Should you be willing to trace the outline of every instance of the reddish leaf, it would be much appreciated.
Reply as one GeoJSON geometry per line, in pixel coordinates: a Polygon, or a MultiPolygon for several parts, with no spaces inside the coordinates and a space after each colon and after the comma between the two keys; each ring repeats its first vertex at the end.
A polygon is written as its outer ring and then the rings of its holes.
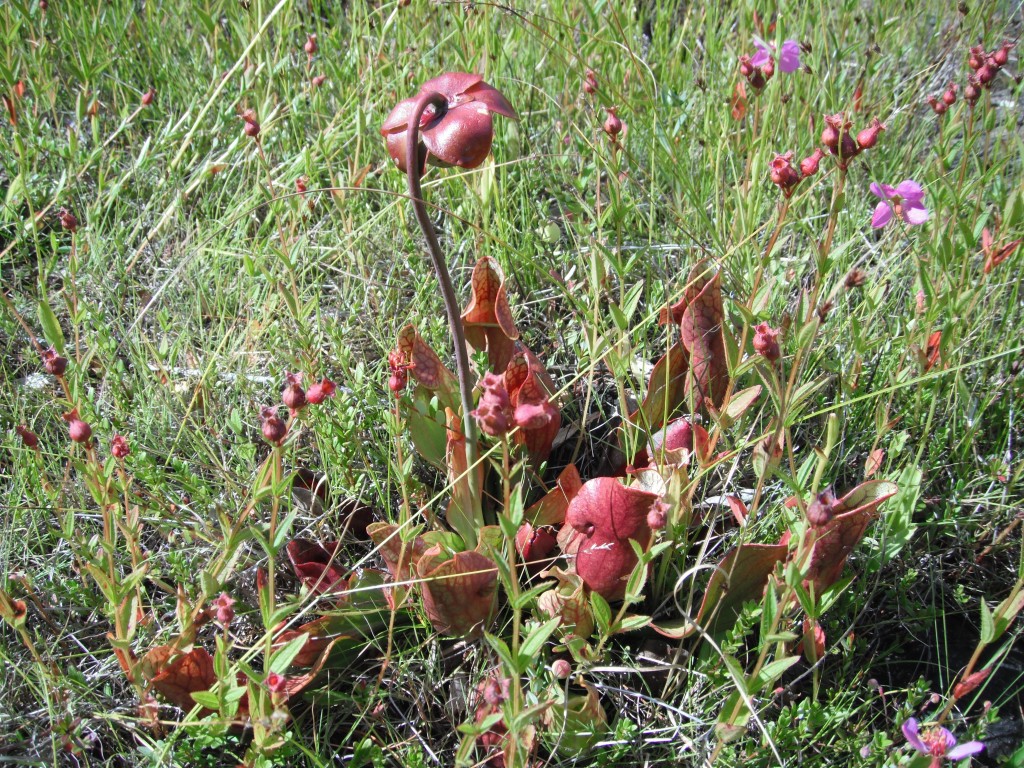
{"type": "Polygon", "coordinates": [[[862,77],[858,81],[854,91],[852,102],[852,108],[854,112],[862,112],[862,105],[864,86],[864,81],[862,77]]]}
{"type": "Polygon", "coordinates": [[[557,545],[556,533],[551,526],[535,527],[528,522],[521,524],[515,539],[516,548],[528,569],[532,573],[540,570],[551,563],[551,554],[557,545]]]}
{"type": "Polygon", "coordinates": [[[515,343],[519,336],[509,305],[503,275],[496,261],[488,257],[482,257],[475,265],[471,279],[472,299],[462,316],[467,341],[475,350],[487,350],[489,364],[492,371],[504,371],[514,351],[515,343]]]}
{"type": "Polygon", "coordinates": [[[884,460],[885,456],[885,452],[880,449],[876,449],[870,452],[865,462],[865,469],[864,478],[868,479],[879,471],[884,460]]]}
{"type": "Polygon", "coordinates": [[[701,462],[707,458],[707,447],[709,443],[709,436],[706,430],[699,425],[692,425],[687,417],[681,417],[671,422],[665,427],[652,435],[647,447],[639,452],[634,462],[634,468],[641,469],[649,466],[652,457],[657,464],[688,465],[695,454],[701,462]]]}
{"type": "Polygon", "coordinates": [[[687,394],[693,398],[695,411],[700,410],[706,398],[717,408],[721,407],[728,384],[728,372],[723,333],[724,310],[721,296],[720,277],[716,271],[713,275],[705,264],[700,263],[694,266],[689,275],[687,295],[693,295],[683,314],[680,327],[682,340],[690,356],[691,376],[687,382],[687,394]]]}
{"type": "Polygon", "coordinates": [[[741,79],[735,86],[733,95],[731,99],[731,113],[734,120],[741,121],[744,117],[747,111],[747,98],[745,82],[741,79]]]}
{"type": "Polygon", "coordinates": [[[863,537],[871,521],[875,518],[879,505],[896,493],[898,489],[894,483],[880,480],[862,483],[831,505],[832,519],[823,526],[813,529],[817,533],[806,582],[814,585],[815,594],[819,596],[841,576],[847,558],[863,537]]]}
{"type": "Polygon", "coordinates": [[[449,557],[438,544],[424,552],[417,565],[417,570],[423,581],[421,592],[425,611],[435,629],[439,632],[455,636],[478,636],[490,621],[496,608],[497,584],[497,568],[490,559],[476,551],[461,551],[449,557]]]}
{"type": "Polygon", "coordinates": [[[460,401],[457,380],[454,374],[444,366],[436,353],[422,338],[414,326],[410,324],[401,329],[398,335],[396,347],[406,363],[412,364],[409,370],[418,383],[438,394],[443,406],[457,409],[460,401]]]}
{"type": "Polygon", "coordinates": [[[14,101],[6,95],[0,96],[1,97],[8,111],[10,121],[12,126],[17,126],[17,113],[14,101]]]}
{"type": "Polygon", "coordinates": [[[736,496],[728,495],[725,500],[738,524],[743,527],[749,514],[746,506],[742,499],[736,496]]]}
{"type": "Polygon", "coordinates": [[[632,422],[637,423],[638,414],[642,415],[641,425],[650,428],[656,428],[664,423],[684,400],[687,375],[689,368],[689,357],[684,344],[680,341],[672,346],[666,354],[655,365],[650,377],[646,395],[639,409],[629,417],[632,422]]]}
{"type": "Polygon", "coordinates": [[[569,505],[565,523],[583,536],[576,552],[576,571],[588,587],[609,600],[621,599],[625,593],[626,582],[638,560],[629,541],[634,539],[645,548],[652,534],[647,522],[647,514],[660,497],[653,493],[624,486],[618,479],[605,477],[587,481],[569,505]]]}
{"type": "Polygon", "coordinates": [[[925,353],[926,359],[924,370],[926,373],[930,370],[940,361],[941,355],[942,331],[935,331],[929,337],[925,353]]]}
{"type": "Polygon", "coordinates": [[[826,645],[826,637],[823,629],[817,621],[813,621],[808,617],[805,616],[803,624],[802,638],[803,652],[807,661],[813,664],[825,656],[826,645]]]}
{"type": "Polygon", "coordinates": [[[582,481],[575,465],[570,463],[560,474],[557,480],[557,487],[553,489],[527,509],[524,514],[524,518],[536,526],[553,525],[559,525],[564,522],[566,512],[570,503],[582,487],[582,481]]]}
{"type": "Polygon", "coordinates": [[[972,692],[987,678],[991,671],[991,667],[974,672],[965,677],[959,682],[955,686],[953,690],[953,699],[959,699],[968,695],[972,692]]]}
{"type": "Polygon", "coordinates": [[[286,549],[287,555],[297,576],[308,589],[315,594],[342,594],[348,589],[348,582],[345,576],[347,569],[342,567],[337,557],[341,547],[341,542],[335,541],[323,544],[303,539],[297,539],[288,543],[286,549]]]}
{"type": "Polygon", "coordinates": [[[153,688],[171,703],[187,712],[197,704],[192,698],[191,693],[209,690],[216,680],[212,657],[205,649],[197,647],[186,653],[181,653],[171,659],[175,651],[171,646],[158,646],[147,653],[144,659],[144,664],[151,674],[150,678],[153,688]]]}
{"type": "Polygon", "coordinates": [[[332,617],[324,616],[295,628],[282,631],[273,639],[273,650],[277,650],[301,635],[308,634],[308,638],[299,653],[292,662],[295,666],[306,667],[313,666],[327,648],[328,649],[337,638],[330,635],[329,626],[332,617]]]}
{"type": "MultiPolygon", "coordinates": [[[[423,538],[418,536],[410,542],[403,541],[398,526],[382,522],[376,522],[367,527],[367,532],[383,559],[393,581],[404,583],[412,580],[412,570],[428,547],[423,538]]],[[[409,586],[389,587],[385,593],[388,602],[392,609],[402,606],[409,592],[409,586]]]]}
{"type": "Polygon", "coordinates": [[[529,349],[517,341],[515,352],[505,372],[505,381],[518,428],[513,434],[514,442],[525,446],[535,468],[547,459],[561,423],[560,413],[552,398],[556,389],[542,364],[529,349]]]}

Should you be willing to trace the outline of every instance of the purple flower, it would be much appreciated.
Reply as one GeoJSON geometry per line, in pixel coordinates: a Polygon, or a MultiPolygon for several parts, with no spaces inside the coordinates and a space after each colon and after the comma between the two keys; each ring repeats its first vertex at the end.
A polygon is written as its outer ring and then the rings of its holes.
{"type": "Polygon", "coordinates": [[[909,179],[902,182],[895,187],[871,183],[870,190],[874,195],[882,200],[875,208],[871,222],[873,228],[882,228],[889,223],[895,212],[908,224],[913,225],[921,224],[928,220],[929,214],[923,203],[924,191],[920,185],[909,179]]]}
{"type": "Polygon", "coordinates": [[[902,725],[902,732],[910,745],[921,754],[932,758],[931,765],[936,768],[941,765],[944,760],[958,761],[981,752],[984,748],[984,744],[978,740],[958,745],[956,739],[950,731],[940,726],[930,727],[919,733],[919,724],[915,718],[910,718],[902,725]]]}
{"type": "MultiPolygon", "coordinates": [[[[784,73],[791,73],[797,71],[801,65],[800,58],[801,49],[798,41],[790,39],[783,42],[779,62],[780,69],[784,73]]],[[[750,63],[756,67],[762,67],[772,59],[772,46],[755,37],[755,43],[758,51],[751,59],[750,63]]]]}

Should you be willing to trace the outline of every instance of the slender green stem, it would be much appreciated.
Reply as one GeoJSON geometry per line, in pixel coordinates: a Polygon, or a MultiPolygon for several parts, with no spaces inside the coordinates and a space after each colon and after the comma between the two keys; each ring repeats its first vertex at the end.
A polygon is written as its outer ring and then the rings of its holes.
{"type": "Polygon", "coordinates": [[[415,216],[427,242],[428,249],[441,290],[455,347],[456,366],[463,412],[462,414],[468,472],[468,482],[476,519],[482,520],[480,510],[481,503],[479,481],[475,468],[479,460],[477,428],[472,413],[474,384],[471,377],[467,347],[460,310],[445,259],[429,218],[423,198],[420,180],[422,172],[419,147],[419,125],[424,112],[431,104],[441,115],[447,108],[447,98],[438,92],[426,92],[419,97],[410,116],[407,128],[406,156],[408,189],[415,216]]]}

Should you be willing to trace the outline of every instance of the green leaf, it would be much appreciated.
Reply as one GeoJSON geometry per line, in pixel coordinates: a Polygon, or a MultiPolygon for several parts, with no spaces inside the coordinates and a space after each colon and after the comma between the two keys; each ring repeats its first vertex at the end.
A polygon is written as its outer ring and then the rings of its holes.
{"type": "Polygon", "coordinates": [[[63,332],[55,314],[44,297],[39,303],[38,308],[39,318],[43,333],[48,343],[54,347],[61,356],[65,355],[65,341],[63,332]]]}
{"type": "Polygon", "coordinates": [[[309,638],[309,633],[303,633],[290,641],[274,654],[271,658],[268,671],[281,674],[285,672],[305,645],[309,638]]]}
{"type": "Polygon", "coordinates": [[[652,621],[652,617],[644,615],[634,615],[626,615],[621,621],[616,624],[615,628],[615,632],[626,632],[638,630],[649,625],[652,621]]]}
{"type": "Polygon", "coordinates": [[[205,708],[215,711],[219,711],[220,707],[220,699],[216,694],[210,691],[197,691],[191,693],[191,696],[196,703],[205,708]]]}
{"type": "Polygon", "coordinates": [[[991,612],[983,598],[980,604],[981,610],[981,621],[980,642],[987,645],[996,639],[996,632],[993,617],[991,612]]]}
{"type": "Polygon", "coordinates": [[[533,629],[520,648],[520,662],[521,666],[520,671],[528,667],[529,661],[535,658],[539,653],[544,644],[561,623],[561,617],[555,617],[533,629]]]}
{"type": "Polygon", "coordinates": [[[792,666],[799,661],[800,656],[792,656],[780,659],[776,659],[764,665],[751,685],[751,694],[755,695],[769,685],[773,684],[792,666]]]}
{"type": "Polygon", "coordinates": [[[598,593],[592,591],[591,596],[591,607],[597,624],[599,629],[602,634],[608,634],[610,627],[612,616],[610,607],[607,601],[598,593]]]}

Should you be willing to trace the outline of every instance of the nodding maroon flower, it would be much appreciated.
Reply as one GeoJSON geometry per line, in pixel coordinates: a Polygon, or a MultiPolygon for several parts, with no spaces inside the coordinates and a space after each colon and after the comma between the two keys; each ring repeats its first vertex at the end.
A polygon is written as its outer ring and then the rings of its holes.
{"type": "Polygon", "coordinates": [[[223,627],[227,627],[233,619],[235,614],[234,608],[235,600],[223,591],[212,603],[216,619],[223,627]]]}
{"type": "Polygon", "coordinates": [[[151,87],[147,91],[141,98],[141,104],[144,106],[150,106],[153,102],[155,98],[156,93],[155,88],[151,87]]]}
{"type": "Polygon", "coordinates": [[[241,116],[245,124],[242,131],[248,136],[254,138],[259,138],[261,127],[254,109],[245,109],[241,116]]]}
{"type": "Polygon", "coordinates": [[[999,67],[1003,67],[1008,63],[1009,53],[1015,46],[1014,42],[1007,40],[1003,42],[1003,43],[1000,49],[993,54],[993,60],[999,67]]]}
{"type": "Polygon", "coordinates": [[[65,208],[62,207],[57,214],[62,227],[67,230],[73,233],[78,229],[79,223],[76,217],[69,211],[65,208]]]}
{"type": "Polygon", "coordinates": [[[822,527],[832,520],[833,516],[832,508],[836,500],[834,493],[829,489],[820,494],[807,506],[806,513],[807,520],[810,525],[816,527],[822,527]]]}
{"type": "Polygon", "coordinates": [[[781,355],[781,351],[778,342],[779,330],[772,328],[766,323],[762,323],[755,326],[755,335],[753,341],[753,345],[755,352],[761,355],[767,360],[771,362],[777,361],[781,355]]]}
{"type": "Polygon", "coordinates": [[[489,153],[493,137],[492,112],[517,120],[517,114],[502,94],[483,80],[481,75],[455,72],[443,74],[424,83],[418,95],[401,101],[388,116],[381,128],[381,134],[385,138],[388,153],[403,173],[407,168],[406,151],[408,122],[420,96],[425,93],[436,92],[445,97],[447,104],[437,108],[430,106],[422,115],[419,126],[421,170],[426,163],[442,167],[456,166],[466,168],[474,168],[480,165],[489,153]]]}
{"type": "Polygon", "coordinates": [[[61,416],[68,424],[70,437],[73,442],[87,444],[91,438],[92,432],[91,426],[79,418],[77,407],[70,412],[61,416]]]}
{"type": "Polygon", "coordinates": [[[790,197],[801,180],[801,172],[792,166],[792,160],[795,152],[790,151],[783,154],[777,154],[770,164],[770,180],[779,187],[786,198],[790,197]]]}
{"type": "Polygon", "coordinates": [[[317,40],[317,34],[308,34],[306,43],[304,45],[304,50],[311,59],[314,56],[318,49],[317,40]]]}
{"type": "Polygon", "coordinates": [[[969,52],[969,59],[968,63],[970,68],[976,71],[982,66],[986,57],[986,52],[981,44],[970,47],[969,52]]]}
{"type": "Polygon", "coordinates": [[[614,140],[623,129],[623,123],[616,113],[618,108],[611,107],[606,109],[608,116],[603,125],[603,129],[606,134],[614,140]]]}
{"type": "Polygon", "coordinates": [[[282,401],[292,415],[293,416],[307,406],[307,396],[301,385],[302,377],[302,373],[285,373],[286,386],[281,393],[282,401]]]}
{"type": "Polygon", "coordinates": [[[597,79],[595,71],[587,67],[582,87],[585,93],[590,94],[595,93],[597,86],[597,79]]]}
{"type": "Polygon", "coordinates": [[[804,177],[812,176],[818,172],[821,159],[824,157],[824,153],[820,148],[816,148],[811,154],[803,159],[800,163],[800,171],[804,177]]]}
{"type": "Polygon", "coordinates": [[[989,85],[994,78],[997,70],[987,62],[977,70],[976,75],[978,81],[983,87],[989,85]]]}
{"type": "Polygon", "coordinates": [[[964,91],[964,97],[968,104],[972,107],[975,105],[980,97],[981,91],[981,85],[975,73],[968,76],[968,81],[964,91]]]}
{"type": "Polygon", "coordinates": [[[15,431],[21,439],[24,446],[30,449],[39,450],[38,445],[38,436],[26,427],[22,425],[15,425],[15,431]]]}
{"type": "Polygon", "coordinates": [[[855,268],[849,271],[846,276],[844,283],[847,290],[851,290],[863,286],[867,279],[867,275],[864,271],[855,268]]]}
{"type": "Polygon", "coordinates": [[[934,96],[929,96],[926,101],[937,115],[945,114],[949,106],[944,100],[940,100],[934,96]]]}
{"type": "Polygon", "coordinates": [[[919,753],[932,759],[930,763],[931,768],[939,768],[945,761],[956,762],[979,753],[984,750],[985,746],[981,741],[973,741],[958,745],[957,740],[950,731],[943,727],[936,726],[920,731],[918,721],[914,718],[909,718],[902,726],[902,732],[908,743],[919,753]]]}
{"type": "Polygon", "coordinates": [[[67,359],[59,355],[55,347],[51,346],[49,349],[45,350],[41,353],[44,370],[51,375],[58,377],[62,377],[66,370],[68,363],[67,359]]]}
{"type": "Polygon", "coordinates": [[[336,388],[336,384],[325,376],[320,382],[316,383],[309,387],[305,394],[307,402],[311,404],[318,405],[325,401],[326,399],[335,395],[336,388]]]}
{"type": "Polygon", "coordinates": [[[314,76],[311,80],[313,87],[318,88],[325,82],[326,76],[321,74],[321,75],[314,76]]]}
{"type": "Polygon", "coordinates": [[[268,689],[273,693],[281,693],[287,690],[287,679],[282,675],[275,672],[270,672],[266,678],[266,684],[268,689]]]}
{"type": "Polygon", "coordinates": [[[112,437],[110,450],[112,455],[117,459],[122,460],[130,454],[130,447],[126,438],[120,434],[116,434],[112,437]]]}
{"type": "Polygon", "coordinates": [[[412,363],[407,361],[400,350],[394,349],[389,352],[388,361],[390,372],[390,376],[388,382],[388,387],[396,397],[399,397],[406,387],[408,382],[408,370],[412,367],[412,363]]]}
{"type": "Polygon", "coordinates": [[[941,97],[944,104],[951,107],[956,101],[956,93],[958,89],[958,85],[951,82],[946,90],[941,97]]]}
{"type": "Polygon", "coordinates": [[[281,445],[287,435],[288,429],[287,424],[277,416],[277,407],[268,407],[261,408],[261,430],[264,437],[268,442],[277,445],[281,445]]]}
{"type": "Polygon", "coordinates": [[[868,149],[874,147],[877,142],[878,134],[887,128],[877,117],[874,118],[871,126],[863,129],[858,133],[856,139],[857,143],[861,149],[868,149]]]}
{"type": "Polygon", "coordinates": [[[493,437],[499,437],[505,434],[513,424],[513,414],[509,394],[506,388],[503,375],[488,373],[482,378],[481,385],[483,391],[477,407],[472,413],[483,432],[493,437]]]}

